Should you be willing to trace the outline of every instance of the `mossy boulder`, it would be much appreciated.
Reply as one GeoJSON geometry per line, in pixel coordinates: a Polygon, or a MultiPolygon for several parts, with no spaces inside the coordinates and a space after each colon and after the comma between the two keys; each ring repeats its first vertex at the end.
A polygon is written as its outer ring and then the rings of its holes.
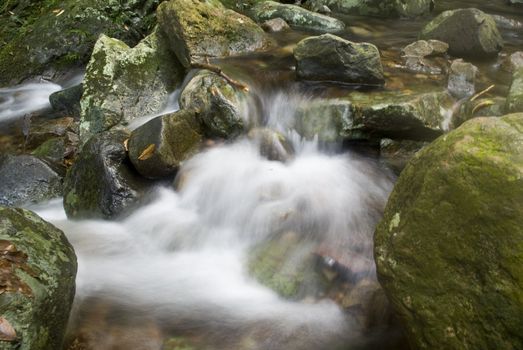
{"type": "Polygon", "coordinates": [[[343,13],[357,15],[385,17],[416,17],[426,15],[432,10],[433,4],[433,0],[311,0],[306,3],[311,9],[318,10],[327,5],[331,9],[343,13]]]}
{"type": "Polygon", "coordinates": [[[36,203],[58,197],[62,195],[63,170],[49,164],[40,158],[29,155],[5,155],[0,158],[0,205],[18,206],[36,203]]]}
{"type": "Polygon", "coordinates": [[[162,3],[158,8],[157,14],[161,29],[169,40],[170,47],[184,67],[190,68],[192,63],[202,63],[211,58],[234,56],[264,49],[271,45],[271,41],[262,29],[249,18],[226,8],[218,0],[172,0],[162,3]]]}
{"type": "Polygon", "coordinates": [[[424,27],[420,34],[420,39],[430,40],[431,39],[439,40],[449,44],[449,54],[459,57],[490,57],[495,56],[500,52],[503,47],[503,40],[495,22],[491,16],[475,8],[450,10],[442,13],[424,27]]]}
{"type": "Polygon", "coordinates": [[[75,162],[66,175],[64,185],[64,208],[69,218],[112,218],[121,214],[139,199],[148,188],[149,183],[137,174],[128,160],[125,142],[131,136],[128,132],[120,130],[113,130],[95,135],[84,144],[75,162]]]}
{"type": "Polygon", "coordinates": [[[345,28],[345,24],[341,21],[332,17],[313,12],[296,5],[286,4],[282,4],[272,1],[266,1],[257,4],[251,11],[252,17],[258,22],[262,22],[278,18],[285,20],[290,26],[324,32],[337,32],[342,30],[345,28]]]}
{"type": "Polygon", "coordinates": [[[4,44],[0,48],[0,86],[12,85],[32,76],[44,74],[51,77],[67,72],[73,67],[81,67],[86,63],[98,37],[102,33],[121,39],[132,45],[136,44],[154,25],[154,11],[159,0],[148,1],[144,0],[129,1],[101,0],[92,0],[78,1],[74,0],[14,1],[2,1],[0,17],[0,25],[4,29],[0,35],[0,42],[4,44]]]}
{"type": "Polygon", "coordinates": [[[334,81],[352,84],[373,85],[382,85],[384,81],[383,68],[381,62],[379,50],[374,45],[367,43],[355,43],[330,34],[325,34],[315,37],[310,37],[300,41],[294,50],[294,56],[296,60],[296,74],[299,79],[315,81],[334,81]]]}
{"type": "Polygon", "coordinates": [[[75,280],[77,265],[75,253],[63,232],[43,220],[31,211],[0,206],[0,265],[2,270],[0,290],[0,320],[2,327],[0,350],[52,350],[61,349],[75,291],[75,280]]]}
{"type": "Polygon", "coordinates": [[[125,125],[135,118],[159,112],[164,108],[169,94],[182,79],[182,73],[178,62],[170,53],[159,32],[155,31],[132,49],[122,41],[103,35],[97,41],[87,68],[83,84],[83,93],[81,101],[81,111],[80,134],[83,143],[92,135],[107,130],[118,125],[125,125]]]}
{"type": "Polygon", "coordinates": [[[198,151],[201,145],[202,139],[199,121],[195,112],[190,110],[182,110],[177,112],[155,118],[133,131],[129,140],[129,157],[136,170],[142,175],[148,178],[160,178],[174,174],[182,162],[187,159],[198,151]]]}
{"type": "Polygon", "coordinates": [[[523,114],[514,114],[499,118],[476,118],[465,123],[461,127],[438,139],[415,156],[401,174],[390,198],[383,219],[375,232],[375,255],[379,279],[395,309],[403,321],[412,347],[418,349],[517,349],[523,347],[523,114]]]}
{"type": "Polygon", "coordinates": [[[237,136],[244,130],[244,120],[242,116],[242,105],[247,97],[247,93],[233,86],[225,79],[216,73],[206,70],[200,70],[185,86],[181,93],[179,102],[182,109],[191,109],[197,112],[199,116],[205,136],[213,138],[229,138],[237,136]]]}
{"type": "Polygon", "coordinates": [[[506,108],[508,113],[523,112],[523,67],[516,70],[513,74],[512,81],[509,92],[506,102],[506,108]]]}

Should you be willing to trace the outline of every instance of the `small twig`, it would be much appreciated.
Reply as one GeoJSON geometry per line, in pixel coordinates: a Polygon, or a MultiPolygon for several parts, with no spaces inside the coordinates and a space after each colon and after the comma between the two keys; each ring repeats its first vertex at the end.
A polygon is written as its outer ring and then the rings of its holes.
{"type": "Polygon", "coordinates": [[[213,72],[217,74],[223,78],[229,83],[235,87],[248,92],[250,88],[246,85],[231,78],[224,73],[220,67],[206,63],[192,63],[191,66],[192,68],[201,69],[205,69],[213,72]]]}
{"type": "Polygon", "coordinates": [[[496,86],[494,84],[490,86],[489,87],[473,96],[470,100],[472,102],[481,96],[485,94],[491,90],[496,86]]]}

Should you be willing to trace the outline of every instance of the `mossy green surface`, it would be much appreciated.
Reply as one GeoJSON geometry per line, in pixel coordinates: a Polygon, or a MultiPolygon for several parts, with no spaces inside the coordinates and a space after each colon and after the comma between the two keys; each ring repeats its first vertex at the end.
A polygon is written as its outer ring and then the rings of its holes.
{"type": "Polygon", "coordinates": [[[514,72],[510,89],[506,102],[506,108],[509,113],[523,112],[523,68],[520,68],[514,72]]]}
{"type": "Polygon", "coordinates": [[[384,217],[375,233],[375,254],[379,279],[395,309],[401,317],[413,348],[420,349],[518,349],[523,347],[523,114],[514,114],[499,118],[476,118],[465,123],[459,128],[441,137],[418,153],[403,171],[388,202],[384,217]]]}
{"type": "MultiPolygon", "coordinates": [[[[33,213],[27,210],[10,208],[0,206],[0,240],[12,243],[19,252],[27,255],[27,262],[17,260],[12,266],[10,271],[3,270],[2,275],[3,279],[15,277],[28,288],[19,291],[5,290],[6,286],[2,286],[2,292],[0,296],[0,315],[14,327],[18,339],[12,342],[0,341],[0,350],[55,350],[61,347],[75,291],[75,277],[77,268],[76,257],[72,247],[62,232],[33,213]]],[[[9,254],[3,253],[2,260],[9,254]]]]}

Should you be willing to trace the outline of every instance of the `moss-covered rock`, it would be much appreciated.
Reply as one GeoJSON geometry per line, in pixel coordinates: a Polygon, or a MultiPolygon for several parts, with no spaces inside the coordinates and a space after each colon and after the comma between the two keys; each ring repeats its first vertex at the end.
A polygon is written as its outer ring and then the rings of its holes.
{"type": "Polygon", "coordinates": [[[64,208],[69,218],[89,218],[93,217],[110,218],[117,216],[140,198],[148,188],[149,183],[139,176],[128,162],[125,143],[131,134],[121,130],[114,130],[95,135],[84,144],[75,162],[66,175],[64,186],[64,208]]]}
{"type": "Polygon", "coordinates": [[[271,41],[261,28],[249,18],[226,8],[217,0],[173,0],[162,3],[158,8],[158,20],[161,28],[168,38],[172,50],[186,69],[194,63],[201,63],[210,58],[233,56],[264,49],[270,45],[271,41]]]}
{"type": "Polygon", "coordinates": [[[442,13],[424,27],[420,34],[420,39],[433,39],[442,41],[449,44],[449,54],[460,57],[483,57],[496,56],[503,47],[503,40],[495,22],[491,16],[475,8],[451,10],[442,13]]]}
{"type": "Polygon", "coordinates": [[[51,166],[40,158],[29,155],[23,155],[15,156],[8,155],[0,157],[0,205],[19,206],[39,202],[61,196],[62,190],[63,170],[51,166]]]}
{"type": "Polygon", "coordinates": [[[205,70],[201,70],[186,84],[180,96],[180,107],[183,109],[191,109],[197,112],[201,121],[203,130],[207,137],[216,138],[230,138],[239,135],[244,129],[244,121],[242,115],[242,103],[247,97],[246,92],[239,90],[222,77],[215,73],[205,70]]]}
{"type": "Polygon", "coordinates": [[[33,213],[28,210],[0,207],[0,265],[2,271],[0,289],[0,319],[2,326],[2,337],[0,341],[0,350],[55,350],[61,348],[75,291],[75,277],[77,268],[76,257],[72,247],[62,232],[33,213]],[[7,325],[11,326],[14,333],[6,332],[9,328],[7,325]]]}
{"type": "Polygon", "coordinates": [[[84,90],[81,101],[81,112],[80,135],[83,143],[92,135],[107,130],[117,125],[125,125],[134,118],[156,113],[162,110],[166,103],[168,95],[181,80],[182,76],[178,62],[170,53],[159,32],[155,31],[133,48],[129,48],[124,42],[102,35],[97,41],[87,68],[83,84],[84,90]]]}
{"type": "Polygon", "coordinates": [[[299,42],[294,51],[294,56],[296,60],[296,71],[297,77],[304,80],[323,81],[335,81],[352,84],[375,85],[381,85],[384,83],[383,68],[381,62],[379,50],[374,45],[367,43],[355,43],[330,34],[325,34],[320,36],[307,38],[299,42]]]}
{"type": "Polygon", "coordinates": [[[433,0],[308,0],[307,4],[311,9],[318,10],[323,6],[327,6],[331,9],[342,13],[359,15],[385,17],[416,17],[426,15],[432,10],[433,4],[433,0]]]}
{"type": "Polygon", "coordinates": [[[57,0],[36,1],[32,0],[8,0],[0,4],[0,24],[3,29],[0,34],[0,75],[0,86],[15,84],[26,78],[44,73],[51,76],[59,72],[66,72],[73,67],[79,67],[86,63],[98,36],[102,33],[122,39],[132,45],[136,44],[145,34],[150,32],[155,21],[154,10],[160,0],[149,1],[145,0],[127,1],[86,0],[82,1],[70,0],[63,1],[57,0]]]}
{"type": "Polygon", "coordinates": [[[65,152],[66,154],[66,141],[64,137],[55,137],[49,139],[36,148],[31,154],[38,157],[42,158],[54,164],[59,165],[63,163],[65,152]]]}
{"type": "Polygon", "coordinates": [[[133,131],[129,140],[129,158],[138,172],[142,175],[148,178],[159,178],[174,174],[182,162],[197,152],[201,145],[202,139],[199,121],[195,112],[190,110],[183,110],[171,114],[158,117],[150,121],[133,131]]]}
{"type": "Polygon", "coordinates": [[[337,19],[310,11],[296,5],[286,4],[282,4],[272,1],[266,1],[257,4],[250,12],[255,20],[261,23],[261,22],[277,18],[281,18],[287,22],[290,26],[324,32],[337,32],[342,30],[345,28],[345,24],[341,21],[337,19]]]}
{"type": "Polygon", "coordinates": [[[416,155],[402,173],[388,202],[384,217],[375,234],[375,255],[380,282],[403,322],[413,349],[517,349],[523,346],[523,114],[514,114],[499,118],[476,118],[437,140],[416,155]]]}
{"type": "Polygon", "coordinates": [[[506,109],[508,113],[519,112],[523,112],[523,67],[516,70],[513,74],[511,86],[507,97],[506,104],[506,109]]]}

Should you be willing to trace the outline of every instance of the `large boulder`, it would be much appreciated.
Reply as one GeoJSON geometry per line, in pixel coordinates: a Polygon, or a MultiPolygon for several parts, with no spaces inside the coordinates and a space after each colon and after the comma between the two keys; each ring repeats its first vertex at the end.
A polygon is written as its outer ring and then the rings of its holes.
{"type": "Polygon", "coordinates": [[[28,210],[0,207],[0,264],[2,273],[0,279],[0,323],[1,327],[0,338],[0,348],[4,350],[52,350],[61,349],[75,291],[75,278],[77,267],[76,257],[72,247],[62,232],[33,213],[28,210]]]}
{"type": "Polygon", "coordinates": [[[506,103],[506,109],[508,113],[519,112],[523,112],[523,67],[516,70],[513,74],[512,82],[510,88],[506,103]]]}
{"type": "Polygon", "coordinates": [[[9,155],[0,157],[0,205],[15,206],[19,206],[43,201],[62,196],[63,169],[58,168],[50,165],[43,160],[37,157],[29,155],[21,155],[17,156],[9,155]]]}
{"type": "Polygon", "coordinates": [[[367,43],[355,43],[330,34],[326,34],[315,37],[310,37],[300,41],[294,50],[294,56],[297,62],[296,71],[298,78],[306,80],[319,81],[335,81],[352,84],[373,85],[382,85],[384,81],[383,68],[381,62],[379,50],[374,45],[367,43]]]}
{"type": "Polygon", "coordinates": [[[433,4],[433,0],[309,0],[306,5],[316,11],[325,6],[335,11],[348,14],[385,17],[416,17],[426,15],[432,10],[433,4]]]}
{"type": "Polygon", "coordinates": [[[124,2],[100,0],[87,0],[81,1],[71,0],[59,1],[55,0],[37,1],[3,1],[0,16],[0,43],[0,86],[14,85],[24,79],[43,74],[52,78],[65,74],[73,68],[82,66],[86,63],[99,35],[105,33],[133,45],[139,41],[145,33],[150,32],[155,21],[153,16],[158,0],[148,1],[141,0],[124,2]]]}
{"type": "Polygon", "coordinates": [[[190,110],[182,110],[177,112],[155,118],[133,131],[129,140],[129,158],[138,172],[142,175],[149,178],[159,178],[174,174],[182,162],[197,152],[201,145],[202,138],[198,119],[196,113],[190,110]]]}
{"type": "Polygon", "coordinates": [[[296,5],[286,4],[282,4],[272,1],[266,1],[256,5],[251,11],[253,17],[256,21],[261,22],[273,19],[280,18],[284,19],[288,24],[294,27],[309,29],[325,32],[337,32],[342,30],[345,28],[345,24],[341,21],[337,19],[310,11],[296,5]]]}
{"type": "Polygon", "coordinates": [[[483,57],[496,56],[503,47],[503,40],[494,20],[491,16],[475,8],[451,10],[442,13],[424,27],[420,34],[420,39],[430,40],[431,39],[439,40],[449,44],[449,54],[460,57],[483,57]]]}
{"type": "Polygon", "coordinates": [[[136,173],[128,161],[125,144],[130,135],[126,132],[121,130],[112,130],[94,136],[85,143],[73,165],[66,175],[64,186],[64,208],[69,218],[111,218],[117,216],[134,203],[143,195],[147,188],[148,183],[136,173]]]}
{"type": "Polygon", "coordinates": [[[233,56],[264,49],[270,45],[271,41],[262,29],[249,18],[226,8],[218,0],[172,0],[162,3],[158,8],[157,14],[161,29],[169,39],[171,48],[185,68],[190,68],[192,64],[205,62],[209,58],[233,56]]]}
{"type": "Polygon", "coordinates": [[[180,96],[179,104],[182,109],[191,109],[197,112],[201,121],[203,130],[207,137],[216,138],[230,138],[239,135],[244,129],[244,120],[242,116],[242,104],[247,97],[246,92],[239,89],[231,84],[225,79],[216,73],[206,70],[200,70],[185,86],[180,96]]]}
{"type": "Polygon", "coordinates": [[[523,114],[514,114],[499,118],[476,118],[467,122],[454,131],[440,138],[417,154],[401,174],[390,198],[383,219],[375,232],[375,256],[380,281],[403,322],[413,349],[518,349],[523,347],[523,114]]]}
{"type": "Polygon", "coordinates": [[[128,47],[124,42],[102,35],[96,43],[84,77],[81,105],[80,137],[83,143],[92,135],[109,129],[117,125],[124,125],[135,118],[159,112],[164,108],[169,94],[181,80],[182,76],[178,61],[170,53],[159,32],[155,31],[133,48],[128,47]]]}

